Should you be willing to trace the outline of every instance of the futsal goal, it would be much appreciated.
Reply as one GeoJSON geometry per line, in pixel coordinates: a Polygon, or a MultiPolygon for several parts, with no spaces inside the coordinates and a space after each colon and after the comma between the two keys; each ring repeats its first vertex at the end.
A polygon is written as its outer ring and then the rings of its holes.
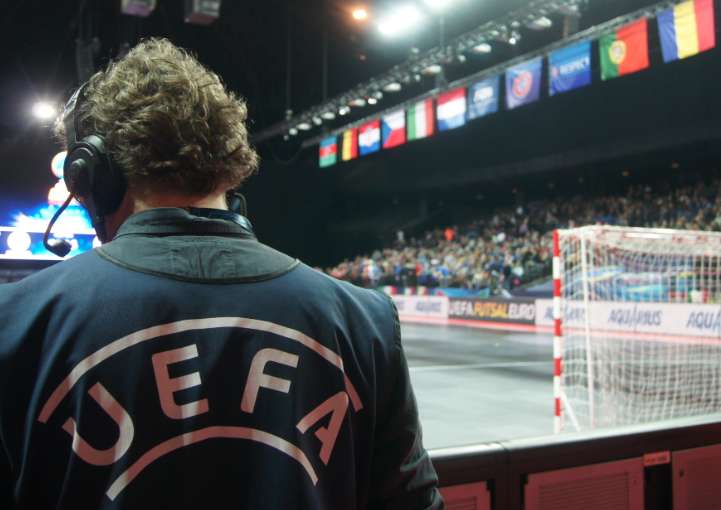
{"type": "Polygon", "coordinates": [[[588,226],[554,232],[553,284],[554,290],[554,371],[555,431],[580,430],[650,422],[721,411],[721,233],[603,226],[588,226]]]}

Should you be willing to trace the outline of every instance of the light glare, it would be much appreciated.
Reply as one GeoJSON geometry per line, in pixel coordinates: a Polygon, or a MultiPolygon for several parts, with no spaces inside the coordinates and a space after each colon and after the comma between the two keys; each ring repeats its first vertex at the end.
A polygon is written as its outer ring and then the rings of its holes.
{"type": "Polygon", "coordinates": [[[40,120],[49,120],[54,119],[57,115],[57,110],[55,106],[51,103],[46,101],[38,101],[33,105],[32,112],[34,117],[40,120]]]}
{"type": "Polygon", "coordinates": [[[434,10],[439,11],[445,9],[450,6],[453,2],[453,0],[424,0],[426,5],[430,8],[434,10]]]}
{"type": "Polygon", "coordinates": [[[352,16],[354,20],[359,21],[363,21],[367,19],[368,17],[368,11],[363,7],[357,7],[359,8],[355,8],[352,12],[352,16]]]}
{"type": "Polygon", "coordinates": [[[423,19],[421,12],[413,5],[408,4],[397,8],[391,12],[379,23],[378,28],[382,35],[389,37],[396,37],[406,33],[419,24],[423,19]]]}

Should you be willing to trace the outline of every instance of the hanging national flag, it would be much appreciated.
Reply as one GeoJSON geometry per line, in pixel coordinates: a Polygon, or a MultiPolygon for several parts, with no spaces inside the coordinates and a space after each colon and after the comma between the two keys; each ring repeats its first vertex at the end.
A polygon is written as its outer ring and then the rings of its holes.
{"type": "Polygon", "coordinates": [[[622,26],[614,33],[602,36],[599,42],[601,66],[601,80],[606,80],[640,71],[649,67],[647,18],[622,26]]]}
{"type": "Polygon", "coordinates": [[[406,143],[405,111],[402,109],[390,113],[382,117],[382,144],[383,148],[391,148],[406,143]]]}
{"type": "Polygon", "coordinates": [[[374,120],[363,125],[359,129],[359,145],[360,155],[363,156],[378,151],[380,148],[380,142],[381,138],[380,131],[380,120],[374,120]]]}
{"type": "Polygon", "coordinates": [[[468,90],[468,119],[478,118],[498,111],[499,97],[499,86],[500,76],[495,76],[471,85],[468,90]]]}
{"type": "Polygon", "coordinates": [[[466,116],[466,92],[464,88],[459,88],[440,95],[437,101],[437,113],[438,129],[441,131],[457,128],[465,124],[466,116]]]}
{"type": "Polygon", "coordinates": [[[714,7],[713,0],[691,0],[679,4],[670,9],[658,13],[658,23],[664,62],[669,62],[692,56],[715,47],[716,43],[714,7]]]}
{"type": "Polygon", "coordinates": [[[429,98],[413,104],[408,110],[407,115],[407,135],[408,141],[416,140],[430,136],[434,133],[434,123],[433,100],[429,98]]]}
{"type": "Polygon", "coordinates": [[[342,161],[348,161],[358,157],[358,141],[357,128],[351,128],[343,132],[342,139],[342,149],[341,151],[342,161]]]}
{"type": "Polygon", "coordinates": [[[568,91],[590,85],[592,80],[591,73],[591,45],[590,41],[586,41],[566,47],[551,53],[549,56],[549,92],[551,96],[568,91]]]}
{"type": "Polygon", "coordinates": [[[337,160],[337,144],[336,137],[332,136],[324,139],[320,142],[319,155],[319,167],[326,167],[334,165],[337,160]]]}
{"type": "Polygon", "coordinates": [[[540,97],[540,88],[542,64],[542,59],[539,57],[509,68],[506,72],[506,91],[507,107],[511,109],[537,101],[540,97]]]}

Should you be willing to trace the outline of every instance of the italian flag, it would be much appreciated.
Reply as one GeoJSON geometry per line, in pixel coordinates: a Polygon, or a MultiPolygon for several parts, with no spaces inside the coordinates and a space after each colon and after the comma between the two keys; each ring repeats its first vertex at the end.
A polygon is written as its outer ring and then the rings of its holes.
{"type": "Polygon", "coordinates": [[[407,111],[407,137],[409,141],[415,140],[427,137],[433,134],[434,130],[434,115],[432,98],[431,98],[413,104],[407,111]]]}
{"type": "Polygon", "coordinates": [[[643,18],[619,28],[615,33],[604,35],[599,42],[601,66],[601,77],[603,81],[637,72],[649,67],[648,38],[648,28],[647,19],[643,18]]]}

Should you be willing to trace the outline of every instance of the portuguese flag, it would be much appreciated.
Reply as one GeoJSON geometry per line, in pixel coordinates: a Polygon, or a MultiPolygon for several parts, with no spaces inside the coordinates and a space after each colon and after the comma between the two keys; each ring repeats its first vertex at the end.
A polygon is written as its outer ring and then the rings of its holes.
{"type": "Polygon", "coordinates": [[[603,81],[637,72],[649,67],[648,40],[648,20],[644,18],[621,27],[614,33],[603,36],[599,42],[601,66],[601,77],[603,81]]]}

